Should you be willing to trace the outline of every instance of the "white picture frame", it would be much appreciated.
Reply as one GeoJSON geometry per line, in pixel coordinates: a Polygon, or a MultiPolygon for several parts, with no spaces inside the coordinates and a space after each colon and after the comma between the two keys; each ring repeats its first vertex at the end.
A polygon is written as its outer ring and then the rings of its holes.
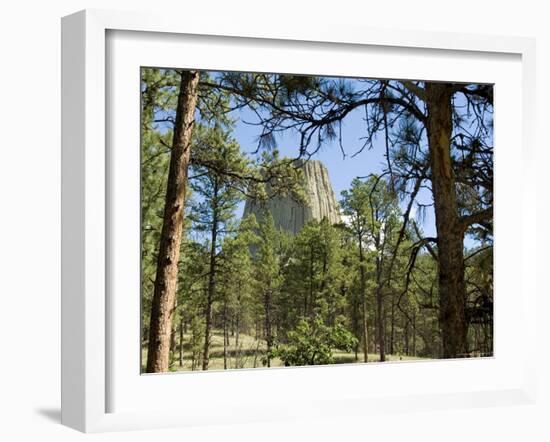
{"type": "MultiPolygon", "coordinates": [[[[62,399],[62,423],[84,432],[194,425],[229,422],[250,422],[276,419],[317,417],[378,412],[531,403],[535,395],[534,322],[536,306],[535,270],[526,265],[526,255],[534,252],[536,241],[527,221],[535,218],[536,195],[533,170],[535,159],[534,132],[535,72],[535,47],[532,39],[427,32],[378,30],[369,28],[290,26],[282,24],[219,22],[197,17],[183,25],[178,18],[139,13],[87,10],[62,18],[62,399]],[[138,32],[145,38],[154,38],[158,46],[163,38],[178,39],[215,37],[217,41],[266,42],[279,49],[303,47],[304,43],[320,50],[346,51],[355,48],[399,49],[402,57],[407,51],[426,50],[435,58],[451,54],[469,54],[480,62],[492,54],[513,57],[519,63],[521,92],[516,112],[521,112],[521,124],[511,129],[520,144],[522,186],[513,194],[522,200],[520,239],[515,238],[523,263],[521,276],[516,285],[521,295],[517,303],[524,359],[510,368],[510,379],[483,387],[482,382],[450,393],[436,384],[423,394],[416,391],[359,391],[351,395],[313,395],[313,383],[309,391],[314,397],[304,403],[290,397],[289,403],[252,404],[246,393],[233,406],[239,413],[207,411],[207,404],[200,404],[193,408],[113,407],[111,397],[118,384],[112,380],[121,379],[113,353],[117,316],[112,310],[113,302],[109,297],[109,249],[117,230],[110,227],[114,197],[109,182],[120,169],[113,165],[108,147],[113,141],[105,123],[116,116],[109,106],[110,83],[115,76],[108,69],[111,55],[108,34],[138,32]]],[[[177,388],[178,383],[200,384],[202,391],[223,388],[229,383],[251,390],[271,377],[275,386],[293,382],[307,389],[308,379],[332,379],[343,374],[350,379],[366,367],[356,365],[345,367],[322,367],[225,373],[203,373],[139,377],[139,366],[126,376],[140,382],[147,378],[144,393],[147,402],[152,389],[166,395],[167,388],[177,388]]],[[[462,371],[465,380],[475,371],[503,370],[507,367],[506,358],[500,359],[497,346],[494,359],[473,367],[474,361],[436,361],[429,363],[438,377],[462,371]]],[[[409,376],[424,370],[420,364],[409,364],[409,368],[401,369],[395,364],[370,364],[369,370],[389,372],[396,376],[409,376]]],[[[403,76],[411,75],[413,67],[404,67],[403,76]]],[[[125,53],[133,54],[136,48],[127,45],[125,53]]],[[[495,254],[507,252],[497,243],[495,254]]],[[[505,294],[506,286],[501,283],[496,289],[505,294]]],[[[123,394],[138,384],[128,384],[123,394]]],[[[496,224],[499,215],[497,191],[496,224]]],[[[506,323],[500,322],[501,331],[506,329],[506,323]]]]}

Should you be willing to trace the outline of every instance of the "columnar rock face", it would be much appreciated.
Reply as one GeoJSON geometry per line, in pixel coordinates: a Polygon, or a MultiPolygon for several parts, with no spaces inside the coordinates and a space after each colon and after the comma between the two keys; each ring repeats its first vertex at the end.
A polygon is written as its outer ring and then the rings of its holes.
{"type": "Polygon", "coordinates": [[[266,209],[271,213],[274,219],[275,226],[296,235],[306,223],[312,219],[320,220],[326,217],[333,224],[341,221],[339,207],[335,197],[326,167],[319,160],[309,160],[300,166],[304,173],[304,183],[306,202],[298,202],[289,196],[280,197],[280,196],[273,197],[263,203],[248,199],[246,203],[243,217],[253,212],[259,221],[266,209]]]}

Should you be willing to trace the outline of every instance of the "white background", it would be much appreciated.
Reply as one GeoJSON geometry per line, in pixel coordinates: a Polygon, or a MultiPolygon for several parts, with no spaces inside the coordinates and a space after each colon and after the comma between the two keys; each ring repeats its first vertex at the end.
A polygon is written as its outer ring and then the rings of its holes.
{"type": "MultiPolygon", "coordinates": [[[[459,2],[423,1],[359,2],[283,1],[269,2],[221,1],[195,2],[152,0],[116,1],[80,0],[48,2],[22,0],[5,4],[0,12],[0,41],[2,66],[0,70],[0,169],[0,245],[0,438],[4,440],[82,440],[87,437],[103,440],[129,440],[136,441],[166,438],[212,440],[330,440],[383,438],[387,440],[548,440],[550,433],[547,424],[550,409],[548,329],[545,312],[549,311],[548,299],[539,296],[539,402],[533,406],[380,415],[358,418],[272,424],[241,425],[181,430],[167,430],[85,436],[59,425],[60,292],[60,97],[60,17],[83,8],[152,9],[182,16],[182,20],[191,20],[194,14],[218,14],[229,18],[234,14],[254,20],[318,21],[320,26],[338,23],[383,27],[533,36],[538,38],[538,71],[539,85],[538,118],[540,129],[539,194],[544,201],[549,156],[543,131],[550,120],[550,112],[545,106],[550,100],[545,78],[550,78],[550,35],[547,12],[543,10],[544,2],[525,0],[519,2],[464,0],[459,2]]],[[[547,236],[542,234],[549,211],[541,205],[539,212],[539,275],[545,274],[543,251],[550,250],[547,236]]]]}

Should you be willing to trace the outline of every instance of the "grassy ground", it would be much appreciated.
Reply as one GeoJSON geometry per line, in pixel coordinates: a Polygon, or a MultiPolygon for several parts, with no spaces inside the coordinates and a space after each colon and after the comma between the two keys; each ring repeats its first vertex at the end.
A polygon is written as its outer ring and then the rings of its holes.
{"type": "MultiPolygon", "coordinates": [[[[235,347],[235,337],[229,337],[230,345],[228,349],[228,368],[232,369],[239,368],[261,368],[265,367],[262,360],[266,350],[266,345],[264,340],[257,341],[254,337],[240,333],[239,342],[239,347],[235,347]]],[[[221,331],[214,331],[211,342],[210,353],[209,370],[224,370],[223,345],[223,335],[221,331]]],[[[173,356],[173,360],[171,371],[190,371],[192,368],[192,355],[190,345],[190,335],[184,335],[183,360],[183,365],[179,366],[179,348],[178,346],[173,356]]],[[[333,353],[336,364],[363,362],[363,352],[358,353],[358,361],[355,360],[355,354],[334,350],[333,353]]],[[[406,361],[423,359],[416,357],[395,354],[386,356],[387,361],[406,361]]],[[[276,358],[271,360],[271,367],[280,367],[284,365],[280,359],[276,358]]],[[[145,364],[147,357],[147,350],[145,347],[142,351],[142,370],[144,370],[145,364]]],[[[379,354],[369,354],[368,357],[369,362],[379,362],[379,354]]],[[[197,363],[196,370],[201,370],[200,363],[197,363]]]]}

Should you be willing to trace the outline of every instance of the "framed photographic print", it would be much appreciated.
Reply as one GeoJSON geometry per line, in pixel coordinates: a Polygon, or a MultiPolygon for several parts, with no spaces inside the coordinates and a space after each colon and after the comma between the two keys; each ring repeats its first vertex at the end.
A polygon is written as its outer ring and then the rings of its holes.
{"type": "Polygon", "coordinates": [[[373,412],[531,402],[534,389],[532,350],[533,269],[513,263],[535,243],[529,225],[534,209],[532,119],[534,92],[534,43],[529,39],[346,28],[271,28],[197,21],[184,28],[168,17],[86,10],[63,19],[63,131],[62,422],[83,432],[361,414],[373,412]],[[521,174],[521,186],[509,178],[521,174]]]}

